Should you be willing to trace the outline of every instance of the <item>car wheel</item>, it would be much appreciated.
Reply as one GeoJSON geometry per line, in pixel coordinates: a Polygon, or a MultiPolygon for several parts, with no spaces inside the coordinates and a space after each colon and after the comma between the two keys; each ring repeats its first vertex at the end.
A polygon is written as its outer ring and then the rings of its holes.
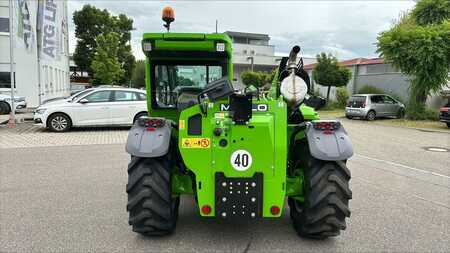
{"type": "Polygon", "coordinates": [[[133,120],[133,124],[140,118],[144,116],[148,116],[148,113],[146,112],[141,112],[139,113],[135,116],[133,120]]]}
{"type": "Polygon", "coordinates": [[[366,118],[368,121],[372,121],[375,120],[376,116],[376,115],[375,111],[372,110],[368,112],[366,116],[366,118]]]}
{"type": "Polygon", "coordinates": [[[403,109],[399,109],[399,110],[396,117],[399,119],[404,118],[405,114],[405,110],[403,109]]]}
{"type": "Polygon", "coordinates": [[[10,113],[10,108],[9,104],[8,104],[5,102],[0,102],[0,114],[6,114],[10,113]]]}
{"type": "Polygon", "coordinates": [[[72,124],[71,119],[66,115],[61,113],[58,113],[51,115],[48,120],[48,124],[47,125],[50,130],[54,132],[65,132],[69,130],[71,128],[72,124]]]}
{"type": "Polygon", "coordinates": [[[354,117],[347,115],[346,116],[347,119],[352,119],[354,117]]]}
{"type": "Polygon", "coordinates": [[[450,122],[447,122],[446,124],[449,129],[450,127],[450,122]]]}

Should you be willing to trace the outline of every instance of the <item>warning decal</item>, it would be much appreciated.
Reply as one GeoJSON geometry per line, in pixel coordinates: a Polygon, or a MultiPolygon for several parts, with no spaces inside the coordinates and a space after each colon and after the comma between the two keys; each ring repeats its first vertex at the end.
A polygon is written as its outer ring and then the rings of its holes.
{"type": "Polygon", "coordinates": [[[179,130],[184,130],[185,128],[185,120],[181,120],[180,118],[179,123],[179,130]]]}
{"type": "Polygon", "coordinates": [[[202,149],[209,148],[210,146],[210,139],[208,138],[182,138],[182,148],[198,148],[202,149]]]}

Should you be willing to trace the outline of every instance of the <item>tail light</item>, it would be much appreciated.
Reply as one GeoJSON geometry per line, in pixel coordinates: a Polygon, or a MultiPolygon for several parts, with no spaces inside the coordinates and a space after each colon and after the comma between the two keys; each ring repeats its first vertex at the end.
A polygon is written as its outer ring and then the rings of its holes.
{"type": "Polygon", "coordinates": [[[164,126],[165,124],[165,119],[161,118],[157,118],[141,117],[139,120],[139,125],[148,128],[160,128],[164,126]]]}
{"type": "Polygon", "coordinates": [[[203,205],[201,209],[201,212],[206,215],[209,215],[211,213],[212,209],[209,205],[203,205]]]}
{"type": "Polygon", "coordinates": [[[280,208],[278,206],[274,205],[270,208],[270,211],[273,216],[274,215],[278,215],[280,212],[280,208]]]}
{"type": "Polygon", "coordinates": [[[339,129],[341,125],[339,121],[316,121],[312,122],[314,129],[322,131],[331,131],[339,129]]]}
{"type": "Polygon", "coordinates": [[[447,107],[442,107],[444,108],[440,108],[440,112],[448,112],[449,110],[449,108],[447,107]]]}

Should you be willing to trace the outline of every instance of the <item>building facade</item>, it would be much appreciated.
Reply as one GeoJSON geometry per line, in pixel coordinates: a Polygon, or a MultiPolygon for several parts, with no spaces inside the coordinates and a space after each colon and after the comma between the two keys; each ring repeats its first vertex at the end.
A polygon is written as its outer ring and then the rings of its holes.
{"type": "MultiPolygon", "coordinates": [[[[282,57],[288,55],[275,55],[275,46],[270,44],[270,37],[266,34],[250,33],[230,31],[225,31],[226,34],[231,37],[233,44],[233,62],[234,68],[233,70],[235,83],[241,83],[240,74],[243,72],[251,70],[269,72],[278,67],[282,57]]],[[[315,58],[303,58],[304,64],[315,63],[315,58]]]]}
{"type": "Polygon", "coordinates": [[[10,33],[9,0],[0,0],[0,92],[10,92],[10,36],[13,36],[15,91],[16,95],[25,96],[29,107],[36,107],[45,100],[70,95],[69,66],[68,25],[67,0],[50,1],[22,0],[13,0],[13,32],[10,33]]]}
{"type": "MultiPolygon", "coordinates": [[[[381,58],[373,58],[369,59],[365,58],[357,58],[349,60],[340,61],[339,64],[348,68],[352,72],[352,77],[346,87],[349,94],[357,94],[362,87],[367,85],[378,88],[384,91],[388,94],[392,94],[400,97],[403,101],[407,101],[410,95],[411,77],[408,76],[393,68],[391,64],[387,63],[381,58]]],[[[442,89],[442,91],[429,96],[427,102],[428,106],[437,108],[443,105],[446,100],[443,98],[443,94],[449,93],[450,89],[450,84],[442,89]]],[[[315,83],[312,77],[312,71],[315,65],[316,64],[310,64],[304,66],[311,78],[312,86],[314,90],[319,92],[322,96],[326,96],[328,87],[315,83]]],[[[330,91],[330,98],[335,99],[336,88],[332,87],[330,91]]]]}

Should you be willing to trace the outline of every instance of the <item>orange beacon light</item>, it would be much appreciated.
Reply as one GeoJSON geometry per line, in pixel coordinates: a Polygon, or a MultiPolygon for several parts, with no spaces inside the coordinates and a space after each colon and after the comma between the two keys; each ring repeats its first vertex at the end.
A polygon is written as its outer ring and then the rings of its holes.
{"type": "Polygon", "coordinates": [[[162,11],[162,20],[166,22],[166,24],[164,24],[164,28],[165,26],[166,28],[169,33],[170,27],[170,23],[174,21],[175,20],[175,16],[174,11],[171,7],[167,6],[168,7],[164,7],[162,11]]]}

